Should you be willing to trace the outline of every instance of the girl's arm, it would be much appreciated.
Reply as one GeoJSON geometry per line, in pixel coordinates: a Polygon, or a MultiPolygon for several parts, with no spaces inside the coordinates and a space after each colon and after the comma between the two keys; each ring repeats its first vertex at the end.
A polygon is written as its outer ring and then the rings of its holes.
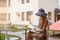
{"type": "Polygon", "coordinates": [[[44,32],[46,29],[48,23],[48,19],[47,21],[46,19],[43,25],[43,28],[40,30],[36,30],[39,32],[44,32]]]}

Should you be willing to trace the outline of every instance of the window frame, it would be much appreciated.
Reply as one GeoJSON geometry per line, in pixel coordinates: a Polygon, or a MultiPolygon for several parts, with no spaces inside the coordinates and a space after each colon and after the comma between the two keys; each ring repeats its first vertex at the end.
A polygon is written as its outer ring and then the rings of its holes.
{"type": "Polygon", "coordinates": [[[29,3],[30,1],[31,0],[26,0],[26,3],[29,3]]]}
{"type": "Polygon", "coordinates": [[[0,0],[0,7],[10,7],[10,0],[6,1],[8,0],[0,0]]]}
{"type": "Polygon", "coordinates": [[[22,0],[21,3],[24,4],[25,2],[26,1],[22,0]]]}
{"type": "Polygon", "coordinates": [[[48,12],[48,19],[51,20],[51,12],[48,12]]]}
{"type": "Polygon", "coordinates": [[[30,18],[29,18],[33,13],[33,11],[27,11],[26,14],[26,20],[29,21],[30,21],[30,18]]]}
{"type": "Polygon", "coordinates": [[[16,14],[20,19],[20,12],[16,12],[16,14]]]}
{"type": "Polygon", "coordinates": [[[22,12],[22,21],[24,21],[24,12],[22,12]]]}
{"type": "Polygon", "coordinates": [[[8,19],[10,22],[10,13],[8,13],[8,19]]]}
{"type": "Polygon", "coordinates": [[[5,13],[0,13],[0,21],[6,21],[7,18],[7,14],[5,13]]]}

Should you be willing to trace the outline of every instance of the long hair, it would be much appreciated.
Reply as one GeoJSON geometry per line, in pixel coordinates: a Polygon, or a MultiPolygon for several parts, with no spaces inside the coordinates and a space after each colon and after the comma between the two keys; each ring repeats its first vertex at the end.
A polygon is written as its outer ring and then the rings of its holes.
{"type": "Polygon", "coordinates": [[[46,18],[47,20],[47,16],[45,16],[41,15],[40,17],[42,17],[43,22],[46,18]]]}
{"type": "Polygon", "coordinates": [[[44,23],[47,18],[48,17],[42,15],[39,17],[42,17],[42,20],[41,27],[43,27],[44,23]]]}

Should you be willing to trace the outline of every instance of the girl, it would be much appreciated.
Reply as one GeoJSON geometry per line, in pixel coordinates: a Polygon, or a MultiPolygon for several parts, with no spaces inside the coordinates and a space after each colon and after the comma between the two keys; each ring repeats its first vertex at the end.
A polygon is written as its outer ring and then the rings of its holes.
{"type": "Polygon", "coordinates": [[[39,40],[47,40],[46,36],[47,37],[46,29],[48,22],[47,18],[47,14],[45,13],[44,8],[43,10],[42,8],[37,11],[39,12],[35,14],[38,16],[39,16],[39,25],[38,26],[40,30],[37,29],[36,31],[40,33],[39,34],[31,31],[28,32],[28,39],[26,40],[33,40],[33,38],[35,38],[39,40]]]}

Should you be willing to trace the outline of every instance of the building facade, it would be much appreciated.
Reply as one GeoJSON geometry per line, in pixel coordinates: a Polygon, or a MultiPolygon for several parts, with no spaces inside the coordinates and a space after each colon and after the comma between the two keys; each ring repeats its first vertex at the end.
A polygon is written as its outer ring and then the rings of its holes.
{"type": "Polygon", "coordinates": [[[51,18],[49,18],[52,23],[54,23],[54,9],[59,7],[59,0],[0,0],[0,24],[3,24],[6,23],[9,24],[10,22],[11,24],[19,24],[20,25],[20,24],[23,25],[24,24],[25,25],[25,24],[29,24],[31,22],[32,24],[37,24],[38,23],[38,20],[37,19],[39,18],[37,16],[35,16],[35,13],[38,11],[39,8],[42,8],[45,9],[46,13],[49,13],[50,16],[51,16],[51,18]],[[51,13],[51,14],[50,14],[51,13]]]}
{"type": "Polygon", "coordinates": [[[0,0],[0,24],[5,24],[7,20],[8,24],[10,20],[10,10],[9,12],[10,6],[10,0],[0,0]]]}

